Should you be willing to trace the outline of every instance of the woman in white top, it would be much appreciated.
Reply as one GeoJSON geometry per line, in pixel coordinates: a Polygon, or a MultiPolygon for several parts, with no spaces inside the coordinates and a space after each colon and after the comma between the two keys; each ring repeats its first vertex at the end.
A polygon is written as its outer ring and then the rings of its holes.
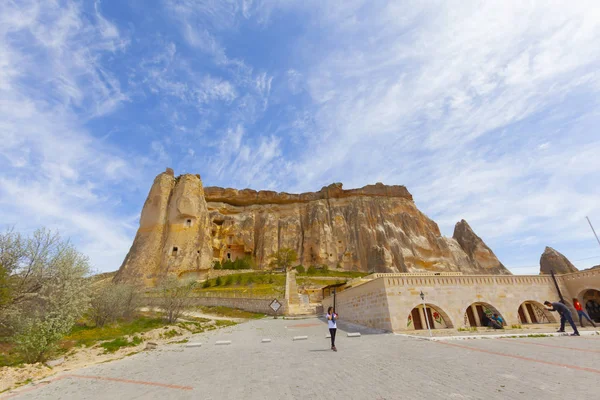
{"type": "Polygon", "coordinates": [[[337,351],[335,344],[335,338],[337,329],[337,325],[336,321],[339,315],[335,313],[333,308],[331,305],[328,309],[327,314],[328,325],[331,337],[331,348],[333,351],[337,351]]]}

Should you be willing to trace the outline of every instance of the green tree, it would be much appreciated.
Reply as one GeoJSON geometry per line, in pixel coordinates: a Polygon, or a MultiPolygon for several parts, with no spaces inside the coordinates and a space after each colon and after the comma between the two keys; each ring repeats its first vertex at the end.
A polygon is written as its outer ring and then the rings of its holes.
{"type": "Polygon", "coordinates": [[[271,256],[271,261],[268,265],[272,268],[280,268],[286,271],[290,269],[294,262],[296,262],[298,257],[296,251],[290,248],[281,248],[271,256]]]}
{"type": "Polygon", "coordinates": [[[295,268],[298,273],[301,274],[305,273],[305,269],[303,265],[297,265],[295,268]]]}
{"type": "Polygon", "coordinates": [[[62,240],[59,234],[40,228],[29,237],[24,237],[10,230],[0,236],[0,260],[4,274],[5,296],[0,312],[0,326],[4,334],[11,334],[17,349],[27,362],[42,361],[55,348],[57,343],[71,328],[87,309],[89,302],[89,278],[90,268],[88,258],[77,251],[69,241],[62,240]]]}

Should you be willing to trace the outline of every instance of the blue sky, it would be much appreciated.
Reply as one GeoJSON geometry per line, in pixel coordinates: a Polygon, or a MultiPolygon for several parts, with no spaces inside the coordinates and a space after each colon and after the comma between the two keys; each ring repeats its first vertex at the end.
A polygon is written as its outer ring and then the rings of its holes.
{"type": "Polygon", "coordinates": [[[346,189],[376,182],[407,185],[420,209],[439,224],[444,235],[451,236],[455,223],[464,217],[513,273],[539,273],[539,257],[547,244],[562,252],[581,269],[600,264],[600,248],[584,218],[588,215],[600,231],[600,9],[594,1],[312,1],[222,0],[90,1],[8,0],[0,4],[0,224],[28,233],[40,225],[54,228],[71,238],[101,272],[118,269],[135,235],[140,211],[154,176],[170,166],[178,173],[200,173],[205,185],[298,192],[313,191],[333,182],[343,182],[346,189]]]}

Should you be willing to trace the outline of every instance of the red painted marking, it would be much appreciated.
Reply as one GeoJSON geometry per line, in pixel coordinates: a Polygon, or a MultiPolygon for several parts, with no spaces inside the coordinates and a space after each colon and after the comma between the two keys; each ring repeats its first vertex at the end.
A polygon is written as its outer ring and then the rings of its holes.
{"type": "MultiPolygon", "coordinates": [[[[96,376],[91,376],[71,374],[67,374],[59,377],[44,380],[40,382],[47,384],[68,378],[74,378],[89,379],[111,381],[125,383],[144,385],[162,387],[171,389],[188,390],[193,390],[193,387],[187,386],[183,386],[153,382],[139,381],[117,378],[104,377],[96,376]]],[[[39,383],[35,386],[21,390],[1,398],[7,399],[41,388],[39,383]]]]}
{"type": "Polygon", "coordinates": [[[436,342],[436,343],[470,350],[490,354],[527,361],[543,364],[561,367],[600,374],[600,370],[572,365],[552,362],[540,360],[522,356],[506,354],[488,350],[482,349],[461,345],[439,341],[436,342]]]}
{"type": "Polygon", "coordinates": [[[512,342],[522,344],[529,344],[546,347],[559,348],[563,349],[579,351],[588,352],[600,353],[600,350],[596,350],[577,348],[561,346],[547,344],[539,343],[528,342],[521,340],[508,339],[504,339],[500,338],[499,340],[508,342],[512,342]]]}
{"type": "Polygon", "coordinates": [[[193,390],[193,387],[159,383],[155,382],[139,381],[118,378],[114,378],[97,376],[91,376],[70,374],[64,377],[70,377],[86,379],[90,379],[111,381],[118,382],[135,384],[153,386],[163,387],[172,389],[189,390],[193,390]]]}

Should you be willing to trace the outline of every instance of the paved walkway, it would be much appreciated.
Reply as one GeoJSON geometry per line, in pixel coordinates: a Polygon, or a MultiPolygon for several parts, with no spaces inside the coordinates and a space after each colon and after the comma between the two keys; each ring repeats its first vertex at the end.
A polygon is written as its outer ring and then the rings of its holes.
{"type": "MultiPolygon", "coordinates": [[[[196,348],[185,348],[180,345],[171,345],[116,361],[69,372],[20,389],[1,398],[28,399],[231,399],[386,399],[412,398],[435,399],[540,399],[589,398],[597,390],[600,377],[600,336],[509,339],[489,339],[452,342],[433,342],[364,330],[360,338],[348,338],[343,331],[338,331],[337,354],[329,350],[326,326],[322,320],[313,318],[301,320],[264,319],[194,336],[203,346],[196,348]],[[232,340],[231,345],[215,345],[216,340],[232,340]],[[293,336],[308,335],[308,340],[292,341],[293,336]],[[260,343],[263,338],[273,339],[271,343],[260,343]]],[[[345,327],[352,331],[357,327],[345,327]]]]}

